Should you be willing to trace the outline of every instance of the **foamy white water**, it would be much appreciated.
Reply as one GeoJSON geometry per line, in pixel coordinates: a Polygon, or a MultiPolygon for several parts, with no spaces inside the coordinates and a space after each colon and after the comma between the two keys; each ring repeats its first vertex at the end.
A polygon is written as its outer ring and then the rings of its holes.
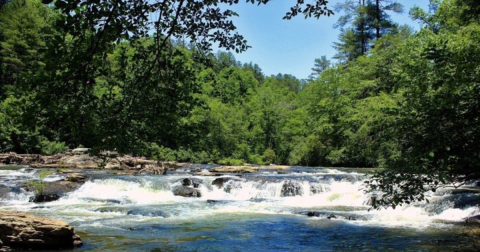
{"type": "MultiPolygon", "coordinates": [[[[89,231],[111,233],[123,233],[127,230],[145,230],[144,236],[159,225],[173,228],[180,223],[197,223],[199,230],[209,227],[212,219],[229,227],[231,221],[240,221],[246,226],[252,218],[256,224],[266,220],[274,221],[281,217],[290,220],[302,219],[304,223],[325,225],[328,223],[338,225],[349,225],[362,229],[367,229],[383,227],[425,230],[448,227],[453,222],[460,222],[466,217],[480,213],[478,205],[464,205],[460,207],[452,201],[454,195],[444,191],[430,195],[431,204],[420,203],[391,209],[376,210],[369,211],[368,202],[371,196],[365,194],[362,189],[365,176],[361,174],[334,169],[317,169],[310,173],[303,171],[285,174],[266,171],[262,173],[242,176],[221,176],[227,178],[221,188],[211,184],[217,177],[206,177],[183,174],[163,176],[110,176],[96,175],[76,190],[63,196],[57,201],[40,204],[35,204],[27,201],[34,193],[25,191],[20,185],[26,181],[36,179],[36,171],[23,169],[19,170],[0,170],[0,179],[5,181],[4,186],[11,191],[0,196],[0,210],[19,210],[64,220],[73,224],[80,230],[89,231]],[[185,177],[197,183],[202,196],[195,198],[175,196],[173,190],[181,185],[185,177]],[[307,217],[307,213],[313,213],[313,218],[307,217]]],[[[62,179],[64,175],[51,175],[48,180],[53,181],[62,179]]],[[[265,223],[254,228],[261,228],[265,223]]]]}

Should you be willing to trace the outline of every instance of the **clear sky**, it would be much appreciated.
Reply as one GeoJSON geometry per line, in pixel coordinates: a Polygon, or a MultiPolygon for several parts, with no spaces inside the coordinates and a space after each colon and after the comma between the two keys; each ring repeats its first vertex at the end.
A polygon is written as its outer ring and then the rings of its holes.
{"type": "MultiPolygon", "coordinates": [[[[248,4],[243,1],[231,8],[241,16],[233,19],[239,33],[245,37],[252,48],[240,54],[234,53],[236,60],[246,63],[252,62],[258,64],[265,75],[291,74],[300,79],[306,78],[310,75],[315,59],[325,55],[330,58],[336,53],[332,47],[333,42],[337,41],[339,30],[332,27],[342,13],[327,17],[323,17],[319,19],[311,18],[306,19],[302,16],[298,16],[291,20],[282,20],[283,16],[296,1],[292,0],[272,0],[269,4],[260,6],[248,4]]],[[[400,24],[407,24],[418,30],[418,25],[411,20],[408,15],[409,9],[414,6],[419,6],[427,11],[429,0],[398,0],[405,8],[404,14],[398,15],[391,14],[394,21],[400,24]]],[[[336,3],[344,0],[331,0],[328,5],[333,8],[336,3]]]]}

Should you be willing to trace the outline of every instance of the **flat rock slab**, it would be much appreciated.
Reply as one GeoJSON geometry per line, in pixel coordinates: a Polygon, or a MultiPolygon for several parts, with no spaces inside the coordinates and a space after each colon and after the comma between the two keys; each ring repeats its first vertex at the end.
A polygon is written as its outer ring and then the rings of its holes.
{"type": "Polygon", "coordinates": [[[221,167],[216,167],[211,169],[211,172],[230,173],[256,173],[258,170],[259,169],[255,167],[243,166],[219,166],[221,167]]]}
{"type": "Polygon", "coordinates": [[[82,246],[83,244],[79,236],[74,233],[74,228],[64,221],[56,220],[43,217],[33,216],[23,212],[8,212],[0,211],[0,239],[3,245],[0,245],[0,250],[3,246],[18,250],[47,250],[70,249],[82,246]]]}

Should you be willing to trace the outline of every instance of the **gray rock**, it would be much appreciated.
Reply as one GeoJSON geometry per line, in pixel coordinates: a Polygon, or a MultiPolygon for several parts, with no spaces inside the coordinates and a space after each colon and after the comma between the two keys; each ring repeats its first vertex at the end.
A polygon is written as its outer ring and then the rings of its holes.
{"type": "Polygon", "coordinates": [[[89,148],[75,148],[77,149],[73,149],[72,152],[75,156],[76,155],[84,154],[90,150],[89,148]]]}
{"type": "Polygon", "coordinates": [[[177,186],[179,187],[175,187],[173,191],[174,195],[178,196],[187,197],[201,197],[201,193],[198,189],[186,186],[177,186]]]}
{"type": "Polygon", "coordinates": [[[212,185],[214,185],[218,187],[218,188],[222,188],[226,182],[227,183],[229,181],[234,180],[232,181],[237,181],[241,180],[235,177],[219,177],[221,178],[216,178],[213,182],[212,180],[212,185]]]}
{"type": "Polygon", "coordinates": [[[302,187],[300,183],[296,181],[288,180],[289,181],[285,181],[283,185],[282,184],[281,197],[285,197],[292,196],[302,195],[303,192],[302,187]]]}

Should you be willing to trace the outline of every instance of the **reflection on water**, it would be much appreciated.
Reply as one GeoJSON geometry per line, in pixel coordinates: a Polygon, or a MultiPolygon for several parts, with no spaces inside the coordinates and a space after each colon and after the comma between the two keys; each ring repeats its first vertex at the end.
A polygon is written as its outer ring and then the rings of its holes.
{"type": "MultiPolygon", "coordinates": [[[[298,167],[281,173],[268,171],[237,177],[228,176],[222,187],[212,186],[212,182],[219,177],[197,177],[186,174],[171,174],[167,176],[111,176],[97,172],[79,189],[54,202],[39,204],[28,203],[28,198],[33,194],[22,190],[21,185],[26,180],[35,179],[36,170],[20,169],[0,170],[0,210],[19,210],[63,220],[72,224],[86,245],[77,251],[325,251],[450,251],[466,240],[461,236],[462,227],[453,223],[478,212],[478,206],[472,204],[473,200],[461,205],[454,199],[478,197],[476,193],[464,192],[455,196],[446,190],[430,196],[431,205],[418,204],[401,208],[378,211],[368,211],[369,195],[365,195],[361,189],[365,175],[349,170],[298,167]],[[189,178],[197,184],[202,198],[188,198],[176,196],[172,193],[173,188],[181,186],[184,178],[189,178]]],[[[57,180],[63,177],[56,175],[49,180],[57,180]]]]}

